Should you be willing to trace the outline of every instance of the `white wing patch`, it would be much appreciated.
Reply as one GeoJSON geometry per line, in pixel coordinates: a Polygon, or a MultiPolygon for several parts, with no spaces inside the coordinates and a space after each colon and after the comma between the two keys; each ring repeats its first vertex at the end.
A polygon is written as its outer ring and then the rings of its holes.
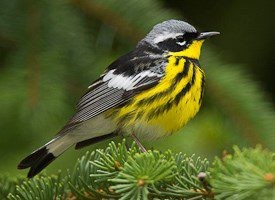
{"type": "Polygon", "coordinates": [[[111,87],[119,89],[123,89],[127,91],[134,89],[137,84],[143,79],[146,77],[153,77],[155,76],[160,77],[162,76],[149,70],[140,72],[140,73],[133,76],[126,76],[122,74],[114,74],[114,71],[116,70],[111,70],[104,76],[103,81],[103,82],[107,82],[108,80],[108,87],[111,87]]]}

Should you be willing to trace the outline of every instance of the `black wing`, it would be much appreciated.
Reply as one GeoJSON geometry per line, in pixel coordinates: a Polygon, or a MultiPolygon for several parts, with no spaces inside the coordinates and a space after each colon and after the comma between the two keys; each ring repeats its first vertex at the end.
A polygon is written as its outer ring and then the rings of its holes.
{"type": "Polygon", "coordinates": [[[166,61],[162,57],[156,58],[155,56],[152,60],[148,55],[137,57],[133,52],[126,55],[115,61],[101,77],[90,86],[88,92],[84,94],[77,105],[76,113],[70,120],[67,124],[61,131],[61,133],[67,132],[75,127],[79,124],[96,116],[108,110],[108,109],[123,105],[130,100],[136,94],[140,92],[148,89],[156,85],[162,77],[164,75],[163,70],[159,69],[166,67],[166,61]],[[115,64],[118,67],[114,67],[115,64]],[[121,69],[125,67],[125,70],[121,69]]]}

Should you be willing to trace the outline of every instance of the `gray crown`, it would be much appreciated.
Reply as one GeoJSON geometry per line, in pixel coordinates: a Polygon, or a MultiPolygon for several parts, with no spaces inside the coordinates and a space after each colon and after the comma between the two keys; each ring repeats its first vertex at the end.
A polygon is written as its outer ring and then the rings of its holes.
{"type": "Polygon", "coordinates": [[[168,20],[158,24],[154,26],[152,30],[148,33],[146,37],[139,42],[140,43],[147,42],[153,45],[156,44],[156,39],[159,38],[167,36],[169,37],[170,36],[172,37],[176,35],[177,34],[183,34],[186,32],[197,32],[197,30],[191,25],[183,21],[177,20],[171,19],[173,20],[168,20]]]}

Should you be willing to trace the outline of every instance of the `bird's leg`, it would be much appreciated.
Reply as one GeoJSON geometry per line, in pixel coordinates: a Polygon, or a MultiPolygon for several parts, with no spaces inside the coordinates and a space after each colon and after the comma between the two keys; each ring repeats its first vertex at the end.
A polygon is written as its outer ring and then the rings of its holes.
{"type": "Polygon", "coordinates": [[[134,139],[136,143],[139,147],[140,149],[143,153],[146,152],[147,152],[147,151],[143,145],[142,145],[140,141],[135,134],[131,134],[132,138],[134,139]]]}

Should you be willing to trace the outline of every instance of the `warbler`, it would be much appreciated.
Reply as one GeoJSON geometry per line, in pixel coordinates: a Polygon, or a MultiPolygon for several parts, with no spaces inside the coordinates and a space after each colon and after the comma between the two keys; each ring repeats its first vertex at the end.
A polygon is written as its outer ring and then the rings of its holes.
{"type": "Polygon", "coordinates": [[[111,63],[102,75],[88,87],[88,91],[82,96],[76,107],[76,112],[59,132],[56,137],[44,145],[22,160],[18,165],[18,169],[30,168],[28,173],[28,177],[33,177],[52,162],[56,158],[73,145],[78,149],[96,142],[119,135],[128,136],[132,136],[142,151],[146,151],[139,139],[151,140],[172,134],[181,128],[198,112],[201,105],[204,91],[205,79],[204,73],[199,63],[201,47],[206,38],[219,34],[219,32],[199,32],[191,25],[186,22],[177,20],[168,20],[154,26],[152,30],[140,41],[139,41],[134,49],[111,63]]]}

